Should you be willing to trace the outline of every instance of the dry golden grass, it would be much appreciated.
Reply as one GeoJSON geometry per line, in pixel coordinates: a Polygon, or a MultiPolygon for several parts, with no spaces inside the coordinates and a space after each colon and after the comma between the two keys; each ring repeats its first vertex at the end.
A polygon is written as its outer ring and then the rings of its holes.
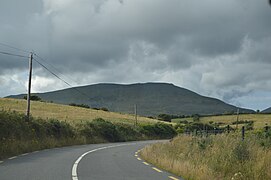
{"type": "MultiPolygon", "coordinates": [[[[262,128],[267,125],[265,124],[271,125],[271,114],[243,114],[239,115],[239,117],[240,122],[241,120],[246,121],[244,120],[252,121],[250,120],[254,121],[254,128],[258,129],[262,128]]],[[[217,122],[221,122],[227,124],[233,124],[231,123],[237,120],[237,116],[235,115],[224,115],[222,116],[218,116],[204,117],[200,118],[200,121],[204,123],[209,123],[210,121],[217,122]]]]}
{"type": "MultiPolygon", "coordinates": [[[[254,128],[257,129],[261,129],[265,127],[267,123],[267,125],[271,126],[271,114],[240,114],[239,117],[239,121],[246,121],[244,120],[250,121],[254,121],[254,128]]],[[[200,122],[208,124],[209,122],[220,123],[220,122],[225,124],[225,126],[229,124],[230,125],[234,128],[237,126],[235,125],[233,125],[231,124],[237,120],[237,115],[222,115],[220,116],[216,116],[202,117],[200,118],[200,122]]],[[[176,123],[178,122],[186,120],[189,122],[193,122],[193,118],[184,118],[182,119],[175,119],[172,121],[176,123]]],[[[238,126],[240,128],[243,126],[241,125],[238,126]]]]}
{"type": "MultiPolygon", "coordinates": [[[[67,122],[71,124],[79,123],[85,121],[92,121],[93,119],[100,118],[113,122],[120,122],[132,124],[134,123],[135,119],[134,115],[124,114],[112,112],[107,112],[100,110],[96,110],[77,107],[43,102],[31,101],[31,114],[33,117],[45,119],[52,119],[50,118],[56,119],[67,122]]],[[[21,113],[25,113],[27,104],[26,100],[12,99],[4,98],[0,98],[0,109],[8,111],[16,111],[21,113]]],[[[158,120],[138,116],[138,123],[145,123],[145,124],[158,122],[158,120]]]]}
{"type": "Polygon", "coordinates": [[[271,179],[271,149],[260,145],[259,140],[253,136],[247,138],[244,142],[240,141],[240,137],[234,134],[232,135],[222,135],[212,136],[208,138],[200,138],[189,136],[179,136],[172,141],[167,143],[159,143],[145,147],[141,152],[141,156],[147,161],[161,168],[171,172],[188,180],[210,180],[208,179],[217,180],[223,179],[228,180],[256,180],[271,179]]]}

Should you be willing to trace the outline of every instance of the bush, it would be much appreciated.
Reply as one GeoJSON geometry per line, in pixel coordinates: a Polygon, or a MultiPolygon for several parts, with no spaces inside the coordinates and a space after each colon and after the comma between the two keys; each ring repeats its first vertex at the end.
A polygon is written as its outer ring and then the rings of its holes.
{"type": "MultiPolygon", "coordinates": [[[[31,95],[30,98],[30,100],[35,101],[41,101],[42,100],[39,96],[35,95],[31,95]]],[[[26,94],[23,98],[26,100],[27,100],[27,96],[26,94]]]]}
{"type": "Polygon", "coordinates": [[[98,137],[103,138],[108,141],[111,142],[116,142],[121,140],[120,135],[120,134],[118,131],[116,126],[112,123],[104,120],[105,119],[99,118],[97,119],[96,119],[91,122],[87,122],[84,126],[84,127],[81,131],[82,134],[88,138],[94,137],[98,137]]]}
{"type": "Polygon", "coordinates": [[[89,109],[91,107],[85,104],[78,104],[72,103],[68,105],[78,107],[80,107],[89,109]]]}
{"type": "Polygon", "coordinates": [[[178,134],[177,133],[175,129],[170,125],[162,123],[157,123],[153,125],[146,125],[142,126],[142,133],[147,135],[147,136],[159,138],[171,138],[178,134]]]}

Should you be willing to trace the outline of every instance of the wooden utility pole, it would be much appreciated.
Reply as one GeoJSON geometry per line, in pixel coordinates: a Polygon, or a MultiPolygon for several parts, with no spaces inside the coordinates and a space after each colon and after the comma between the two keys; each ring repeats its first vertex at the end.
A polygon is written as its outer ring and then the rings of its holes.
{"type": "Polygon", "coordinates": [[[28,122],[30,118],[30,107],[31,91],[31,87],[32,71],[32,65],[33,57],[33,53],[31,52],[29,56],[29,78],[28,87],[27,102],[27,111],[26,113],[27,119],[28,122]]]}
{"type": "Polygon", "coordinates": [[[136,103],[134,107],[135,115],[135,126],[137,126],[137,107],[136,103]]]}

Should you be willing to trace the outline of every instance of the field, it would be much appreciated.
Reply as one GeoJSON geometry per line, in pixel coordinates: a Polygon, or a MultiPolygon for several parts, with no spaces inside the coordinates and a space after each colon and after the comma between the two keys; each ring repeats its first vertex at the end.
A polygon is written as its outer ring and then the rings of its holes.
{"type": "MultiPolygon", "coordinates": [[[[109,121],[114,122],[119,122],[131,124],[134,124],[135,120],[135,115],[124,114],[112,112],[107,112],[100,110],[96,110],[77,107],[65,105],[56,104],[43,102],[31,101],[31,115],[36,118],[49,119],[57,119],[61,121],[64,121],[70,124],[74,124],[79,123],[86,121],[91,121],[97,118],[102,118],[109,121]]],[[[26,100],[12,99],[4,98],[0,98],[0,110],[11,111],[15,111],[21,113],[25,113],[27,104],[26,100]]],[[[139,124],[147,124],[159,122],[160,121],[148,118],[139,116],[137,119],[139,124]]]]}
{"type": "MultiPolygon", "coordinates": [[[[266,126],[266,123],[269,127],[271,124],[271,114],[243,114],[239,115],[239,121],[254,121],[254,128],[257,129],[261,129],[266,126]]],[[[224,123],[224,125],[230,125],[235,128],[235,124],[234,126],[231,124],[237,120],[237,115],[222,115],[220,116],[214,116],[202,117],[200,118],[200,122],[205,123],[211,123],[209,122],[218,123],[224,123]]],[[[182,119],[173,119],[172,122],[176,122],[175,123],[186,120],[189,122],[193,122],[193,118],[184,118],[182,119]]],[[[238,127],[241,127],[243,125],[238,125],[238,127]]]]}

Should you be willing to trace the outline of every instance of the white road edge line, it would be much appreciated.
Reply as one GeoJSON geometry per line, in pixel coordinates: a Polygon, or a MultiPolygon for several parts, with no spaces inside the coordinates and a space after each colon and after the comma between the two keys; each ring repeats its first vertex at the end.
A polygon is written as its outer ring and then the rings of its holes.
{"type": "Polygon", "coordinates": [[[24,154],[19,155],[21,156],[25,156],[29,154],[30,153],[26,153],[24,154]]]}
{"type": "Polygon", "coordinates": [[[12,157],[8,158],[10,160],[17,158],[17,156],[12,157]]]}
{"type": "Polygon", "coordinates": [[[84,156],[85,156],[90,153],[94,153],[93,152],[105,149],[117,147],[123,146],[137,144],[135,143],[131,143],[127,144],[124,144],[109,146],[99,148],[86,152],[79,157],[75,162],[73,165],[72,170],[72,180],[78,180],[78,178],[77,169],[78,165],[84,156]]]}

